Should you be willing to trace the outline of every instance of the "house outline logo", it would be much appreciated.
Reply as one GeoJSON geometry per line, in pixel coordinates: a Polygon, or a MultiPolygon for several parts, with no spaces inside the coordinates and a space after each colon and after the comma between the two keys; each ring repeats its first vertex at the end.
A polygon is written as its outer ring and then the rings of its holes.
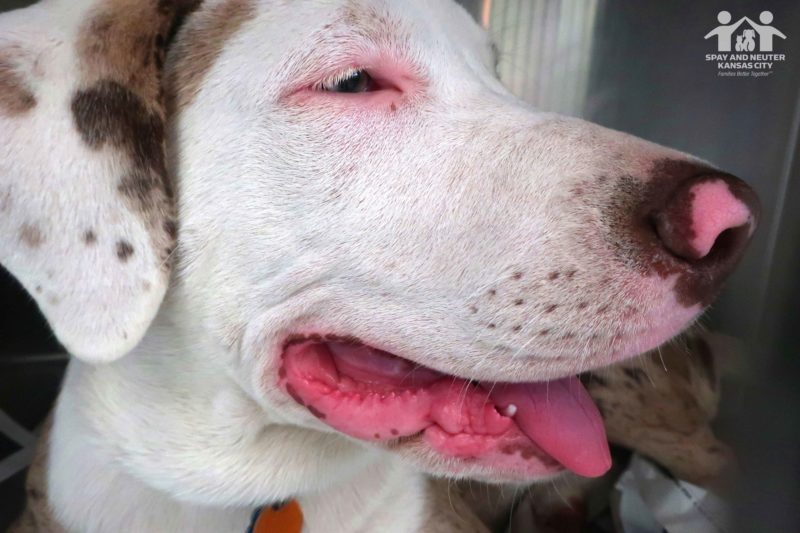
{"type": "Polygon", "coordinates": [[[723,10],[718,13],[717,20],[720,25],[711,30],[703,39],[707,40],[713,37],[717,37],[717,51],[722,52],[729,52],[733,49],[738,52],[752,52],[757,48],[759,52],[773,52],[773,38],[787,39],[786,35],[771,25],[774,18],[772,13],[766,10],[761,12],[758,17],[760,24],[745,16],[741,17],[737,22],[731,24],[732,18],[730,12],[723,10]],[[735,44],[733,39],[735,34],[745,23],[749,28],[742,29],[741,33],[735,36],[735,44]],[[758,45],[756,46],[756,36],[758,36],[758,45]]]}

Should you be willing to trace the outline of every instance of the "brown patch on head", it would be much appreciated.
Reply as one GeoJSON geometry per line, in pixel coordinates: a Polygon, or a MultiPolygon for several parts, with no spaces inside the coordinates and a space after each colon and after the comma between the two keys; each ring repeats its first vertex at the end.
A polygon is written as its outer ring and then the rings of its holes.
{"type": "Polygon", "coordinates": [[[560,273],[556,271],[549,273],[548,278],[548,280],[556,280],[560,275],[560,273]]]}
{"type": "Polygon", "coordinates": [[[166,81],[168,96],[167,109],[170,114],[189,106],[199,91],[207,73],[212,67],[224,48],[226,42],[240,29],[243,24],[255,15],[255,3],[251,0],[224,0],[210,8],[196,12],[186,24],[171,49],[170,56],[176,59],[169,67],[166,74],[166,81]]]}
{"type": "Polygon", "coordinates": [[[175,23],[187,13],[196,8],[201,0],[109,0],[99,4],[87,19],[80,31],[77,47],[83,79],[88,83],[106,79],[112,80],[125,86],[138,95],[151,107],[160,107],[162,103],[161,74],[166,45],[175,23]]]}
{"type": "Polygon", "coordinates": [[[35,96],[15,64],[14,58],[14,54],[9,51],[4,50],[0,50],[0,114],[13,117],[30,111],[36,104],[35,96]]]}
{"type": "Polygon", "coordinates": [[[544,311],[546,313],[551,313],[555,311],[557,309],[558,305],[559,304],[551,304],[547,306],[544,311]]]}
{"type": "Polygon", "coordinates": [[[124,240],[119,240],[116,245],[116,254],[120,261],[125,262],[133,255],[134,249],[132,245],[128,242],[124,240]]]}
{"type": "Polygon", "coordinates": [[[45,239],[40,228],[36,224],[25,223],[20,227],[19,234],[19,238],[22,243],[31,248],[38,248],[43,243],[45,239]]]}

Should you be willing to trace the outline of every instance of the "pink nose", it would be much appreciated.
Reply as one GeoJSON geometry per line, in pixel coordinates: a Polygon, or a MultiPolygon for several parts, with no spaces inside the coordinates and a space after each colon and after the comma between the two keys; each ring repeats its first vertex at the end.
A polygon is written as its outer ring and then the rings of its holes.
{"type": "Polygon", "coordinates": [[[691,262],[709,261],[720,262],[737,258],[755,229],[758,209],[758,200],[752,189],[739,179],[725,174],[712,174],[683,181],[673,193],[664,207],[654,217],[657,235],[666,249],[674,255],[691,262]]]}

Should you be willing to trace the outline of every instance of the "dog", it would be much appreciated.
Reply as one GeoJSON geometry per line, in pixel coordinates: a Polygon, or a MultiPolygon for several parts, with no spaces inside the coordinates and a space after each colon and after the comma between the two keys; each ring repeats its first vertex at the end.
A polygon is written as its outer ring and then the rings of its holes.
{"type": "Polygon", "coordinates": [[[479,530],[438,506],[440,478],[516,483],[550,479],[566,470],[582,476],[600,476],[611,466],[601,415],[576,376],[648,351],[678,334],[703,313],[742,254],[758,219],[758,199],[745,183],[697,158],[586,122],[531,109],[510,94],[493,73],[497,55],[487,34],[454,2],[413,0],[172,0],[51,0],[0,16],[0,259],[35,299],[59,340],[73,356],[39,460],[45,481],[36,488],[38,518],[24,520],[43,531],[246,531],[255,508],[292,500],[302,508],[304,532],[479,530]]]}

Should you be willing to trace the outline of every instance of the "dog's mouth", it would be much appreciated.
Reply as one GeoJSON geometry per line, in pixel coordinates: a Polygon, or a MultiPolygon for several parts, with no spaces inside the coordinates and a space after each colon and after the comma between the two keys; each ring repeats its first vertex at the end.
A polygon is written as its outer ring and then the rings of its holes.
{"type": "Polygon", "coordinates": [[[358,439],[389,444],[411,440],[423,442],[440,456],[477,465],[489,470],[529,479],[545,476],[566,468],[580,475],[592,477],[603,475],[612,465],[601,414],[577,377],[532,383],[505,383],[477,382],[439,372],[386,352],[355,342],[319,339],[315,336],[286,343],[279,373],[282,385],[297,402],[334,429],[358,439]]]}

